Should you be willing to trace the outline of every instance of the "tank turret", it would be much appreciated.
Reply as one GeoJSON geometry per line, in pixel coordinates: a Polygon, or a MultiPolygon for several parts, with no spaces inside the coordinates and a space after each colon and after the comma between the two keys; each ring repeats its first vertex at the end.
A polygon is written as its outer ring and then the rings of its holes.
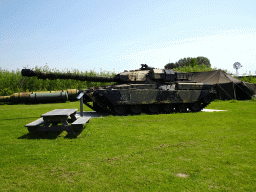
{"type": "Polygon", "coordinates": [[[85,105],[98,112],[106,112],[120,115],[131,114],[140,114],[141,112],[158,114],[157,113],[185,112],[191,111],[195,112],[200,111],[212,101],[215,93],[214,86],[212,85],[201,83],[191,82],[192,74],[174,71],[171,69],[158,69],[150,67],[146,64],[141,64],[141,68],[136,70],[125,71],[121,73],[117,74],[113,77],[103,77],[97,76],[93,77],[84,75],[80,75],[63,73],[49,73],[33,71],[29,69],[23,69],[21,73],[24,76],[36,76],[41,79],[72,79],[84,81],[107,82],[116,82],[115,84],[98,87],[91,87],[86,89],[80,90],[78,94],[84,92],[83,101],[85,105]]]}

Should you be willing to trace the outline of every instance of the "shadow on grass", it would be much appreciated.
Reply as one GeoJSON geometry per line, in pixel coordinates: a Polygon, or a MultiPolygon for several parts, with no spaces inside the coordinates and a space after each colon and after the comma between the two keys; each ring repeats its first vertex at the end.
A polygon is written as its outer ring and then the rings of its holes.
{"type": "Polygon", "coordinates": [[[63,138],[69,139],[73,139],[78,137],[84,129],[77,131],[75,131],[73,136],[73,134],[69,134],[69,133],[63,138]]]}
{"type": "MultiPolygon", "coordinates": [[[[18,138],[19,139],[55,139],[63,132],[61,131],[46,131],[44,132],[28,133],[18,138]]],[[[83,130],[78,130],[80,131],[76,131],[75,130],[74,135],[72,133],[68,133],[64,138],[68,139],[72,139],[76,138],[80,135],[83,130]]]]}
{"type": "Polygon", "coordinates": [[[25,117],[19,118],[12,118],[8,119],[10,118],[6,119],[3,119],[0,121],[5,120],[11,120],[24,119],[29,119],[38,118],[38,116],[36,117],[31,117],[23,118],[25,117]]]}
{"type": "Polygon", "coordinates": [[[19,139],[55,139],[62,133],[60,132],[38,132],[36,133],[28,133],[18,138],[19,139]]]}

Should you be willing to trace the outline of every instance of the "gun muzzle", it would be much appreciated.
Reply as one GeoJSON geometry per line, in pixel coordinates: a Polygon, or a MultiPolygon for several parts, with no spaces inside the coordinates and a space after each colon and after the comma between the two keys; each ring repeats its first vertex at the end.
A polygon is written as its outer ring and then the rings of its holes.
{"type": "Polygon", "coordinates": [[[33,70],[29,69],[22,69],[21,73],[23,77],[24,76],[31,77],[33,76],[36,76],[36,74],[33,70]]]}

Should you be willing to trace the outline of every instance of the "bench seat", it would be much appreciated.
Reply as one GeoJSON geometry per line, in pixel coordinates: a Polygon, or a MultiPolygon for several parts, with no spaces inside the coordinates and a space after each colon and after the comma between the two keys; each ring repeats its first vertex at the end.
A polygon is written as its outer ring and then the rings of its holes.
{"type": "Polygon", "coordinates": [[[83,129],[84,124],[88,122],[89,121],[91,117],[80,117],[80,118],[76,120],[76,121],[71,124],[72,127],[76,129],[83,129]]]}
{"type": "Polygon", "coordinates": [[[34,121],[24,126],[27,127],[36,127],[44,123],[44,122],[43,118],[41,118],[39,119],[34,121]]]}

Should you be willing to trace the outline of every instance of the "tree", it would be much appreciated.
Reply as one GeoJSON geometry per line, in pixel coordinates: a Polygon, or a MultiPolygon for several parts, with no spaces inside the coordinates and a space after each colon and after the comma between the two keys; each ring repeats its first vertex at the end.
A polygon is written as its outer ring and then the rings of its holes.
{"type": "Polygon", "coordinates": [[[189,58],[184,58],[179,60],[179,61],[175,63],[176,65],[176,67],[180,67],[189,66],[190,60],[193,58],[187,57],[189,58]]]}
{"type": "Polygon", "coordinates": [[[211,67],[210,60],[208,58],[200,56],[199,56],[196,58],[189,57],[181,59],[174,63],[169,63],[165,65],[165,69],[170,69],[182,67],[189,66],[194,65],[192,66],[199,65],[204,65],[210,68],[211,67]]]}
{"type": "Polygon", "coordinates": [[[197,62],[198,64],[197,59],[193,58],[190,60],[189,66],[192,67],[193,67],[197,66],[197,62]]]}
{"type": "Polygon", "coordinates": [[[199,56],[196,58],[197,60],[198,65],[202,65],[203,64],[207,66],[207,67],[211,67],[210,60],[208,58],[200,56],[199,56]]]}
{"type": "Polygon", "coordinates": [[[167,69],[171,69],[176,68],[176,65],[173,63],[169,63],[165,65],[164,68],[167,69]]]}

